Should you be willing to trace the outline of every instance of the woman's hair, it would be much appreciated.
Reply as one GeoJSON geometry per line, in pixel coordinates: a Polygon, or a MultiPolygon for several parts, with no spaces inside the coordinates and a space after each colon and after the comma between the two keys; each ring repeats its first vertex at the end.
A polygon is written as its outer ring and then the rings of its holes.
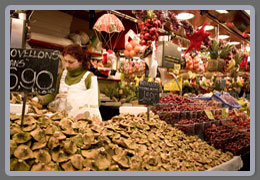
{"type": "Polygon", "coordinates": [[[88,70],[90,66],[90,62],[88,61],[90,61],[88,56],[84,51],[80,45],[76,44],[72,44],[67,46],[63,49],[63,51],[62,55],[64,56],[68,54],[72,56],[78,60],[80,62],[82,62],[82,67],[87,70],[88,70]]]}

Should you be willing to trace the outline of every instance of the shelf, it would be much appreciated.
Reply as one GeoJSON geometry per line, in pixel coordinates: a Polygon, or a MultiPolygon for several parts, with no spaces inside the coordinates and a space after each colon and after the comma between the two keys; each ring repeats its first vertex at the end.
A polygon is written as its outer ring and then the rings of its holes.
{"type": "Polygon", "coordinates": [[[108,78],[98,77],[98,80],[104,80],[113,81],[117,81],[118,82],[122,80],[118,79],[114,79],[108,78]]]}
{"type": "Polygon", "coordinates": [[[87,54],[95,56],[102,56],[102,54],[100,53],[93,52],[89,51],[85,51],[87,54]]]}

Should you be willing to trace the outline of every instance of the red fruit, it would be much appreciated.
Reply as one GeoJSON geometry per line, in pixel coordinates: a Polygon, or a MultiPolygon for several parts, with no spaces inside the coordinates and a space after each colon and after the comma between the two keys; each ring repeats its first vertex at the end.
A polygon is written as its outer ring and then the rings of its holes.
{"type": "Polygon", "coordinates": [[[212,128],[216,128],[216,125],[214,124],[212,124],[212,128]]]}
{"type": "Polygon", "coordinates": [[[143,45],[141,46],[146,45],[146,41],[144,39],[140,41],[140,45],[143,45]]]}
{"type": "Polygon", "coordinates": [[[153,28],[150,28],[149,32],[151,32],[149,33],[153,35],[156,34],[157,30],[155,27],[151,27],[153,28]]]}
{"type": "Polygon", "coordinates": [[[149,40],[151,37],[152,36],[148,33],[147,32],[144,36],[144,39],[149,40]]]}
{"type": "Polygon", "coordinates": [[[138,27],[141,29],[145,28],[144,27],[144,24],[146,24],[142,21],[138,23],[138,27]]]}

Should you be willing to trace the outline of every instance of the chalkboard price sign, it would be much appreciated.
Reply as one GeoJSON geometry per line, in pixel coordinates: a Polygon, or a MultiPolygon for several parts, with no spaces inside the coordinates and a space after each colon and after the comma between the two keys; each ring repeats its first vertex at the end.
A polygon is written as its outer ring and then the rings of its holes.
{"type": "Polygon", "coordinates": [[[15,48],[11,48],[10,51],[10,91],[19,91],[36,92],[40,94],[51,94],[55,92],[56,87],[57,73],[58,69],[59,57],[60,52],[56,50],[22,49],[15,48]]]}
{"type": "Polygon", "coordinates": [[[159,102],[159,95],[160,85],[157,83],[150,82],[144,81],[140,81],[139,84],[139,104],[151,105],[158,104],[159,102]]]}

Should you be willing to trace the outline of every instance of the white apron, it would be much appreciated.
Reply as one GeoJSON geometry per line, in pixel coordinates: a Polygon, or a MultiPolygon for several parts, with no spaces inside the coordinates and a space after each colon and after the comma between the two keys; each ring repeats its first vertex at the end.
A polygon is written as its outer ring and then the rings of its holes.
{"type": "Polygon", "coordinates": [[[88,70],[84,75],[83,77],[78,84],[68,85],[65,83],[65,79],[67,74],[67,70],[64,70],[60,81],[60,86],[59,93],[67,93],[67,97],[60,97],[55,99],[55,105],[56,110],[63,112],[66,112],[69,116],[76,117],[82,117],[90,118],[94,120],[97,120],[102,121],[102,118],[99,109],[99,107],[98,102],[99,104],[98,95],[98,87],[97,78],[96,76],[92,76],[90,89],[86,89],[85,83],[85,79],[86,79],[90,72],[88,70]]]}

